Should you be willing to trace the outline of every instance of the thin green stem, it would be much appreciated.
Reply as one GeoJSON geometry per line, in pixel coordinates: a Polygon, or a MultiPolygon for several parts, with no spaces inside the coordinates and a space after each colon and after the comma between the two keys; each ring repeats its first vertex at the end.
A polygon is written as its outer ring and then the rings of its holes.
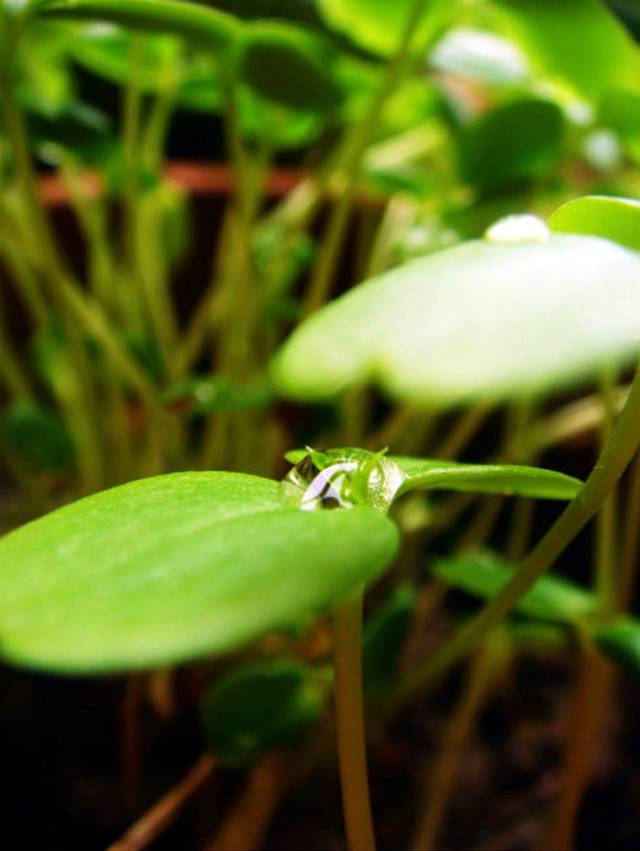
{"type": "Polygon", "coordinates": [[[337,607],[335,612],[334,623],[335,702],[338,749],[344,814],[349,851],[373,851],[375,844],[370,802],[366,757],[362,685],[362,613],[363,591],[359,591],[337,607]]]}
{"type": "Polygon", "coordinates": [[[312,313],[328,299],[335,270],[345,238],[352,209],[364,155],[380,119],[385,103],[398,84],[411,56],[411,48],[416,29],[425,11],[427,0],[414,0],[411,6],[394,55],[386,70],[381,83],[361,121],[356,125],[344,163],[345,185],[340,198],[333,208],[327,227],[320,256],[316,265],[305,302],[304,314],[312,313]]]}
{"type": "Polygon", "coordinates": [[[622,547],[620,559],[619,582],[619,608],[623,611],[627,609],[632,601],[637,570],[638,558],[640,551],[640,524],[637,520],[640,516],[640,455],[637,455],[634,461],[626,495],[626,506],[624,520],[622,547]]]}
{"type": "Polygon", "coordinates": [[[408,701],[430,681],[460,659],[493,628],[510,613],[519,600],[552,565],[559,556],[602,506],[626,468],[640,444],[640,371],[637,371],[626,403],[594,468],[580,491],[540,541],[523,561],[514,576],[498,595],[465,627],[438,651],[415,670],[400,687],[394,701],[396,707],[408,701]]]}

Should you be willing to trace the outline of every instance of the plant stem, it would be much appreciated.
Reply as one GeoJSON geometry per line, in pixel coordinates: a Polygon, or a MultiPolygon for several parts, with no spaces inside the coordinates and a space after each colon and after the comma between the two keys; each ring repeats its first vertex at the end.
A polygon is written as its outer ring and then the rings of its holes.
{"type": "Polygon", "coordinates": [[[370,803],[366,756],[362,686],[362,613],[363,591],[359,590],[335,609],[334,624],[335,699],[338,749],[344,815],[349,849],[353,851],[374,851],[375,843],[370,803]]]}
{"type": "Polygon", "coordinates": [[[321,253],[312,278],[305,302],[304,314],[311,313],[325,302],[329,294],[335,269],[346,234],[360,173],[363,158],[379,120],[386,101],[397,85],[411,55],[411,46],[415,32],[427,5],[426,0],[414,0],[394,55],[387,67],[382,81],[361,121],[356,126],[343,166],[346,183],[340,198],[333,208],[327,227],[321,253]]]}
{"type": "Polygon", "coordinates": [[[517,603],[553,563],[602,506],[632,458],[640,443],[640,369],[635,375],[627,401],[594,468],[580,491],[522,563],[513,577],[497,596],[465,627],[437,652],[414,671],[400,687],[394,698],[394,708],[405,704],[431,680],[461,658],[512,610],[517,603]]]}
{"type": "Polygon", "coordinates": [[[640,524],[638,520],[640,513],[640,455],[637,455],[633,464],[626,497],[626,508],[624,520],[624,530],[620,560],[619,579],[619,608],[623,611],[627,609],[632,602],[640,544],[640,524]]]}
{"type": "Polygon", "coordinates": [[[215,760],[210,755],[202,755],[185,776],[139,819],[133,824],[119,840],[109,846],[108,851],[141,851],[149,845],[164,831],[172,824],[182,809],[192,797],[212,775],[215,767],[215,760]]]}
{"type": "Polygon", "coordinates": [[[554,810],[549,828],[543,837],[539,847],[543,849],[552,848],[558,851],[570,851],[574,846],[574,837],[576,818],[586,788],[593,759],[593,754],[598,741],[611,679],[611,669],[595,648],[589,636],[581,632],[579,636],[580,642],[580,671],[566,717],[568,732],[568,745],[564,756],[562,794],[554,810]]]}
{"type": "Polygon", "coordinates": [[[423,802],[423,813],[418,823],[412,842],[412,848],[416,851],[427,851],[437,847],[436,843],[447,811],[448,804],[465,747],[472,732],[474,722],[487,699],[499,666],[503,659],[499,638],[489,637],[477,650],[470,661],[467,679],[460,697],[445,731],[440,751],[430,772],[423,802]]]}

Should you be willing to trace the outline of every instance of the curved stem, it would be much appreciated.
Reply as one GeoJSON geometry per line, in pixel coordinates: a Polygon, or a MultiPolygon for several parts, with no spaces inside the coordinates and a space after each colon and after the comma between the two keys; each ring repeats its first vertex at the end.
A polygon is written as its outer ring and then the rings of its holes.
{"type": "Polygon", "coordinates": [[[359,590],[335,609],[334,624],[335,701],[338,749],[343,805],[349,851],[373,851],[375,844],[370,804],[366,757],[362,687],[362,611],[363,591],[359,590]]]}
{"type": "Polygon", "coordinates": [[[523,561],[518,571],[498,595],[475,618],[441,649],[419,666],[401,686],[393,701],[395,709],[409,700],[432,679],[461,658],[510,612],[521,598],[538,580],[602,506],[640,445],[640,371],[638,369],[625,405],[593,470],[580,491],[536,546],[523,561]]]}

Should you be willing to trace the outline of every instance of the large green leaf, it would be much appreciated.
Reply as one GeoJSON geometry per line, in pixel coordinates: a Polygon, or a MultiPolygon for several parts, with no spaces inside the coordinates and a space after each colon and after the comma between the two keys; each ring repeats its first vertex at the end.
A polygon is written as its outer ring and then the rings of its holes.
{"type": "Polygon", "coordinates": [[[398,496],[417,489],[441,489],[512,495],[541,499],[570,500],[576,495],[582,484],[578,479],[552,470],[518,465],[474,464],[398,456],[388,456],[388,460],[395,462],[403,473],[405,479],[397,492],[398,496]]]}
{"type": "Polygon", "coordinates": [[[526,397],[585,379],[613,361],[627,362],[640,351],[640,255],[610,242],[589,236],[549,235],[540,221],[519,217],[491,228],[492,239],[472,241],[409,263],[361,285],[315,313],[299,326],[277,355],[271,367],[275,386],[282,395],[304,400],[330,398],[351,386],[375,380],[394,398],[434,407],[481,399],[494,401],[507,397],[526,397]]]}
{"type": "Polygon", "coordinates": [[[398,534],[393,522],[372,508],[314,512],[283,506],[278,482],[240,474],[205,472],[174,474],[141,480],[90,496],[24,526],[0,540],[0,656],[9,662],[64,672],[99,672],[173,663],[236,647],[270,630],[287,627],[338,600],[358,584],[372,579],[389,565],[397,548],[398,534]]]}
{"type": "Polygon", "coordinates": [[[571,86],[577,94],[597,98],[609,88],[635,80],[639,69],[638,51],[631,38],[599,0],[492,0],[494,6],[499,10],[509,32],[516,38],[527,53],[532,64],[543,75],[571,86]]]}
{"type": "Polygon", "coordinates": [[[100,20],[146,30],[184,35],[215,50],[224,49],[235,44],[242,31],[242,24],[231,15],[191,2],[176,2],[172,0],[80,0],[43,0],[38,7],[38,14],[52,18],[75,20],[100,20]]]}
{"type": "Polygon", "coordinates": [[[585,196],[568,202],[555,211],[548,221],[549,226],[555,231],[559,232],[590,235],[605,238],[636,250],[640,250],[640,201],[631,199],[601,196],[585,196]]]}
{"type": "MultiPolygon", "coordinates": [[[[452,586],[484,599],[491,599],[497,595],[513,576],[513,567],[497,554],[487,551],[465,553],[436,561],[431,567],[432,574],[452,586]]],[[[543,576],[517,604],[516,611],[528,617],[562,623],[572,623],[592,615],[597,610],[597,602],[594,596],[580,587],[554,576],[543,576]]]]}

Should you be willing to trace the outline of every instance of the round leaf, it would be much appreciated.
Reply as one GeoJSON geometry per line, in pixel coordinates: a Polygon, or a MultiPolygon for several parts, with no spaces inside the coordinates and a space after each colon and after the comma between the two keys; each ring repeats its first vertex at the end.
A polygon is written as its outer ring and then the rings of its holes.
{"type": "Polygon", "coordinates": [[[460,146],[460,166],[464,180],[484,190],[498,189],[542,178],[550,173],[559,155],[562,137],[563,121],[560,109],[551,102],[533,98],[525,98],[500,105],[480,118],[464,131],[460,146]]]}
{"type": "Polygon", "coordinates": [[[555,211],[548,221],[549,227],[558,232],[590,235],[605,238],[636,250],[640,250],[640,201],[630,199],[600,196],[585,196],[568,202],[555,211]]]}
{"type": "Polygon", "coordinates": [[[243,42],[238,71],[240,78],[262,96],[301,111],[327,111],[335,108],[339,102],[339,89],[330,72],[332,57],[325,44],[318,38],[295,26],[274,22],[262,22],[256,25],[250,25],[243,42]]]}
{"type": "Polygon", "coordinates": [[[13,663],[76,674],[171,664],[236,647],[274,629],[287,627],[340,599],[355,586],[372,579],[389,565],[397,546],[398,533],[392,521],[372,508],[313,512],[283,506],[278,482],[241,474],[206,472],[174,474],[136,481],[77,501],[17,530],[0,539],[0,656],[13,663]]]}
{"type": "Polygon", "coordinates": [[[261,752],[288,744],[301,737],[310,725],[318,721],[323,707],[322,694],[312,668],[294,660],[275,660],[248,664],[226,676],[206,692],[201,702],[201,718],[208,747],[222,762],[233,765],[242,764],[261,752]]]}
{"type": "Polygon", "coordinates": [[[473,241],[406,264],[358,287],[311,315],[284,344],[271,367],[275,386],[283,395],[304,400],[329,398],[350,387],[374,379],[394,398],[433,407],[481,399],[495,401],[508,397],[526,397],[587,378],[612,361],[628,361],[640,351],[640,255],[607,241],[583,236],[533,234],[534,241],[526,241],[510,227],[494,229],[494,237],[518,242],[473,241]]]}

